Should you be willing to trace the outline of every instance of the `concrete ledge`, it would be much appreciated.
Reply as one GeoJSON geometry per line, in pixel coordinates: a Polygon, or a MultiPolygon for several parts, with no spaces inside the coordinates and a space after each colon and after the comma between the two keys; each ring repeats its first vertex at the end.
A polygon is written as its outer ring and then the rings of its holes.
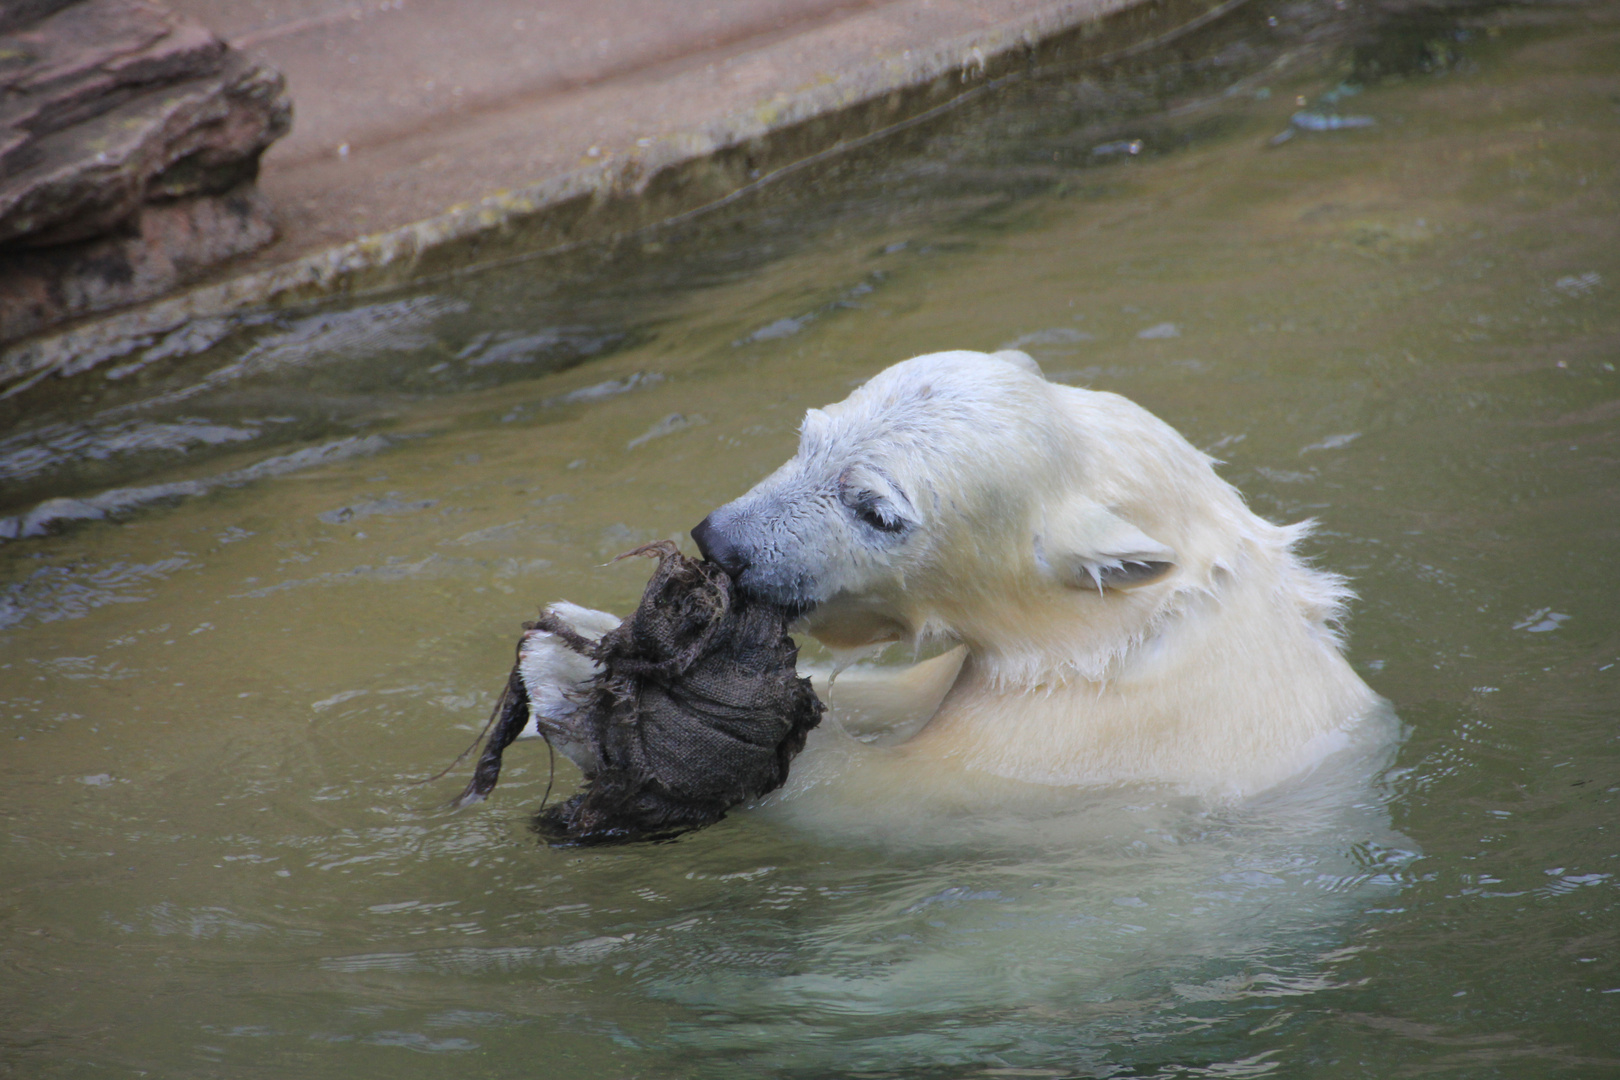
{"type": "Polygon", "coordinates": [[[501,191],[428,218],[271,267],[202,285],[158,301],[15,344],[0,354],[0,396],[11,397],[46,378],[73,376],[147,345],[189,320],[216,319],[252,309],[289,307],[337,296],[376,292],[518,257],[530,257],[623,235],[721,203],[828,154],[839,153],[934,114],[1004,79],[1021,77],[1040,66],[1109,63],[1162,44],[1239,7],[1244,0],[1064,0],[976,33],[908,50],[792,93],[783,93],[689,131],[644,140],[597,163],[515,190],[501,191]]]}

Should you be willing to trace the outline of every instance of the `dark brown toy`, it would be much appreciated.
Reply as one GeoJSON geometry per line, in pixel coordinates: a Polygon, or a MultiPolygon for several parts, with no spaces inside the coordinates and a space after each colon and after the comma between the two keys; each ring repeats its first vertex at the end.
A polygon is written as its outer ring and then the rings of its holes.
{"type": "MultiPolygon", "coordinates": [[[[598,641],[590,641],[549,610],[525,628],[546,631],[602,667],[588,685],[572,731],[541,731],[595,747],[598,767],[587,770],[584,788],[560,805],[539,811],[533,827],[552,844],[601,844],[666,838],[717,822],[733,806],[778,788],[824,710],[807,680],[796,673],[797,648],[787,634],[788,612],[740,593],[728,575],[715,564],[686,558],[668,541],[631,551],[660,559],[635,613],[598,641]]],[[[477,801],[496,786],[502,752],[530,720],[529,696],[518,667],[514,666],[472,781],[456,802],[477,801]]]]}

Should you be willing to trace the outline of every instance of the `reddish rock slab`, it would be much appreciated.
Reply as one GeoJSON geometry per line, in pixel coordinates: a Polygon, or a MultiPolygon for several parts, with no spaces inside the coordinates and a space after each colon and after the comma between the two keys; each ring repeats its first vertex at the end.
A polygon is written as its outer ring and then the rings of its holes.
{"type": "Polygon", "coordinates": [[[62,320],[160,295],[212,263],[257,248],[275,237],[267,206],[251,189],[263,150],[290,129],[291,109],[281,74],[234,51],[207,29],[151,0],[85,0],[67,5],[39,0],[30,5],[7,4],[0,20],[0,155],[0,341],[14,339],[62,320]],[[131,272],[108,272],[110,253],[131,272]],[[215,238],[198,232],[213,227],[224,230],[215,238]],[[38,18],[21,21],[30,9],[38,18]]]}
{"type": "Polygon", "coordinates": [[[19,337],[60,320],[65,314],[104,310],[163,293],[219,263],[260,248],[275,238],[264,196],[250,182],[222,195],[202,195],[147,204],[117,232],[77,243],[25,249],[0,257],[0,340],[19,337]]]}

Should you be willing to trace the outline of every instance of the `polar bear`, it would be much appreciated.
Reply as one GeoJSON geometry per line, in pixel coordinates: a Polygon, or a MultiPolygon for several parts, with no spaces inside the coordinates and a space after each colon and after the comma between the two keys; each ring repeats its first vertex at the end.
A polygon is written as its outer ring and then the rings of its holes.
{"type": "MultiPolygon", "coordinates": [[[[1307,565],[1295,550],[1310,523],[1279,527],[1257,516],[1198,450],[1167,424],[1122,396],[1051,383],[1025,353],[951,351],[919,356],[883,370],[840,403],[806,413],[796,455],[741,497],[710,513],[691,533],[699,548],[744,590],[793,609],[802,628],[833,650],[854,653],[890,642],[944,643],[950,650],[908,669],[874,668],[844,673],[831,694],[833,710],[849,726],[905,726],[906,738],[862,748],[864,773],[880,786],[992,789],[1008,781],[1065,788],[1146,785],[1215,800],[1242,798],[1296,777],[1354,740],[1359,721],[1379,711],[1379,699],[1346,663],[1337,627],[1349,595],[1342,578],[1307,565]]],[[[591,666],[537,632],[523,646],[521,666],[535,711],[567,712],[591,666]]],[[[612,615],[567,605],[554,609],[594,638],[617,623],[612,615]]]]}

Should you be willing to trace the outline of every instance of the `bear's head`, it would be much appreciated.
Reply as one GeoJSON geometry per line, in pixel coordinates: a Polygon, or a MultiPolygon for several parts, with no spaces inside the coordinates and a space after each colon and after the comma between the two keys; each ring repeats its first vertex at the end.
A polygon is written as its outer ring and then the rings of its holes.
{"type": "Polygon", "coordinates": [[[1050,383],[1023,353],[946,352],[913,358],[879,373],[839,404],[807,412],[796,455],[743,496],[708,515],[692,534],[704,556],[725,568],[743,590],[798,611],[806,629],[832,648],[856,648],[887,641],[959,640],[983,654],[1002,678],[1039,679],[1093,671],[1143,635],[1175,594],[1206,586],[1232,547],[1232,527],[1251,516],[1203,455],[1153,415],[1120,397],[1050,383]]]}

